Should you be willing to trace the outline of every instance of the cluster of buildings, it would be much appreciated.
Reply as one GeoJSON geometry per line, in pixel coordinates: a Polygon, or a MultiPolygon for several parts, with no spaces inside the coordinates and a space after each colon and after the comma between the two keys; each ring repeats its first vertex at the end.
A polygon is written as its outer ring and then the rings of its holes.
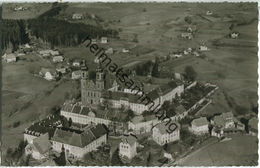
{"type": "Polygon", "coordinates": [[[107,139],[108,131],[106,126],[102,124],[93,125],[91,124],[83,126],[81,129],[67,128],[62,126],[60,118],[52,116],[48,117],[48,118],[37,123],[32,124],[30,127],[25,130],[24,134],[24,138],[28,143],[25,149],[26,155],[31,154],[33,158],[39,160],[43,159],[48,158],[51,151],[60,152],[65,152],[67,157],[77,158],[81,158],[87,153],[97,149],[98,147],[103,145],[107,143],[107,139]]]}

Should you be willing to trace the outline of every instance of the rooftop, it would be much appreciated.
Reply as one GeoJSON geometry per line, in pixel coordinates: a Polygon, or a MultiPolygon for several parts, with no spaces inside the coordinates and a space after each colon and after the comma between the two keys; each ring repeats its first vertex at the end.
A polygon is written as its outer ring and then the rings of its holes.
{"type": "Polygon", "coordinates": [[[57,128],[52,139],[52,141],[55,141],[74,146],[80,147],[82,148],[86,146],[95,140],[108,133],[108,131],[105,125],[101,124],[99,124],[95,126],[86,127],[83,132],[79,133],[79,132],[72,131],[59,129],[57,128]]]}
{"type": "Polygon", "coordinates": [[[195,119],[190,123],[193,125],[197,127],[204,126],[204,125],[208,125],[208,121],[206,117],[203,117],[195,119]]]}

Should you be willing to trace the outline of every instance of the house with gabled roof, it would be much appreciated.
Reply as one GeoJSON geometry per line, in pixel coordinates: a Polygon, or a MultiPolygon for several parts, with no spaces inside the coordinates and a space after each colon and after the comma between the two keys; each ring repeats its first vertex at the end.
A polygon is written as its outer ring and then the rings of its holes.
{"type": "Polygon", "coordinates": [[[32,143],[29,143],[25,148],[25,154],[27,155],[31,154],[31,156],[35,159],[39,160],[43,159],[48,158],[51,147],[52,146],[49,140],[49,135],[50,134],[46,133],[38,137],[34,139],[33,139],[32,143]]]}
{"type": "Polygon", "coordinates": [[[134,158],[137,154],[137,146],[138,144],[137,139],[134,135],[130,134],[131,135],[123,135],[123,136],[119,145],[119,156],[123,158],[126,157],[127,159],[131,159],[134,158]]]}
{"type": "Polygon", "coordinates": [[[51,140],[53,145],[53,150],[54,150],[60,153],[63,149],[68,157],[69,156],[77,158],[81,158],[87,153],[92,151],[97,150],[98,147],[103,145],[107,143],[107,137],[108,131],[106,126],[102,124],[97,124],[99,125],[92,125],[88,126],[82,131],[77,131],[61,129],[57,128],[55,131],[54,135],[51,140]]]}
{"type": "Polygon", "coordinates": [[[170,124],[166,122],[161,122],[154,126],[152,130],[152,134],[153,140],[161,146],[172,142],[177,141],[180,139],[180,124],[176,122],[174,124],[170,124]],[[176,128],[172,128],[173,125],[176,128]],[[168,129],[170,128],[171,130],[168,129]]]}
{"type": "Polygon", "coordinates": [[[222,115],[215,116],[211,121],[212,126],[213,124],[213,128],[210,135],[220,137],[224,135],[224,134],[231,133],[240,132],[245,130],[245,125],[242,123],[236,118],[234,116],[232,112],[228,112],[224,113],[220,114],[222,115]]]}
{"type": "Polygon", "coordinates": [[[204,134],[209,133],[209,123],[206,117],[201,117],[196,119],[194,119],[191,123],[191,127],[190,125],[189,130],[193,133],[197,135],[201,135],[204,134]]]}

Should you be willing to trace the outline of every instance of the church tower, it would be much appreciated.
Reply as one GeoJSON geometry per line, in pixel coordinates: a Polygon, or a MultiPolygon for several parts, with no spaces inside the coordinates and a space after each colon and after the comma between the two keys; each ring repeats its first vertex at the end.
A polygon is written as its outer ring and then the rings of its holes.
{"type": "Polygon", "coordinates": [[[105,74],[103,70],[102,69],[101,65],[99,64],[96,70],[96,86],[97,90],[101,90],[105,89],[105,74]]]}
{"type": "Polygon", "coordinates": [[[89,80],[88,70],[86,66],[82,66],[84,67],[81,67],[81,100],[83,105],[87,105],[88,103],[88,91],[87,84],[89,80]]]}

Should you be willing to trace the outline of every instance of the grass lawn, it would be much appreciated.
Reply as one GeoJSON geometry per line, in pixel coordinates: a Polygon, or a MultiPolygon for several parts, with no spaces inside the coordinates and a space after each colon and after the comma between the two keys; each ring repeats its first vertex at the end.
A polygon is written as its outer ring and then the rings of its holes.
{"type": "Polygon", "coordinates": [[[257,137],[250,136],[246,135],[232,135],[234,136],[229,136],[233,139],[229,141],[227,141],[215,143],[195,151],[183,159],[178,165],[183,166],[251,166],[256,165],[258,158],[257,154],[258,152],[258,146],[257,137]]]}

